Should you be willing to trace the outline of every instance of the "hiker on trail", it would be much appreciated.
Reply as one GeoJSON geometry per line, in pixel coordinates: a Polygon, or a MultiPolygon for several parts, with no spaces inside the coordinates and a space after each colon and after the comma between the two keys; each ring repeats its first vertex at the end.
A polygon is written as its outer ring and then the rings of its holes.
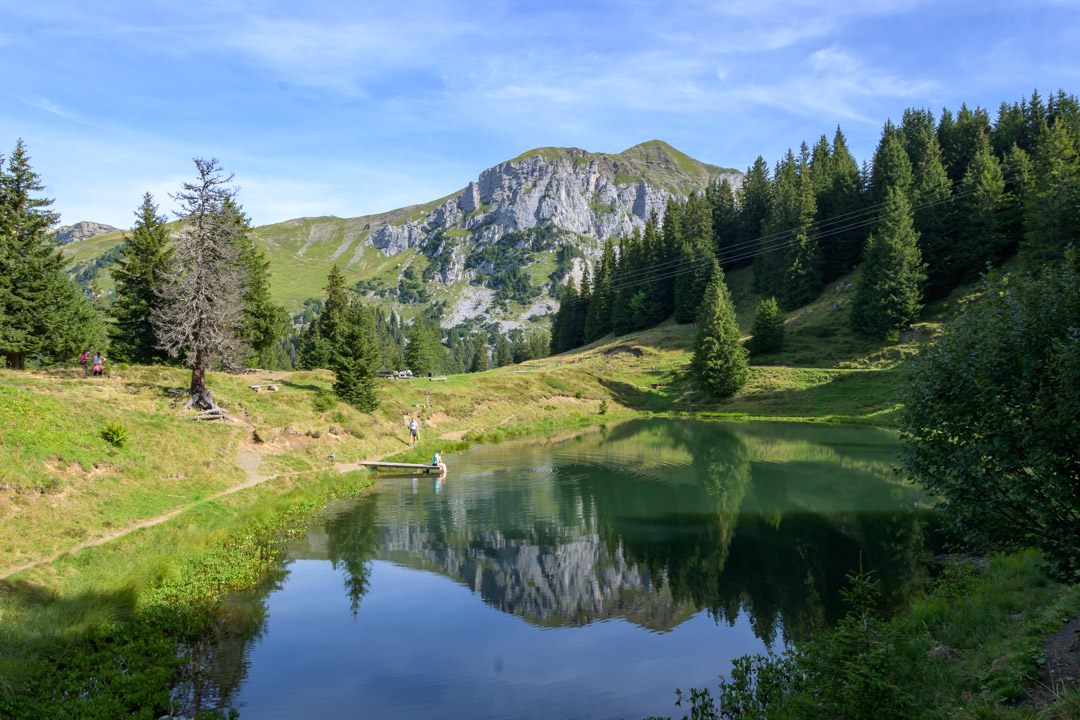
{"type": "Polygon", "coordinates": [[[100,353],[95,353],[92,360],[93,365],[92,370],[94,376],[103,376],[103,366],[105,361],[103,357],[100,353]]]}
{"type": "Polygon", "coordinates": [[[409,445],[411,446],[418,441],[418,437],[419,425],[418,419],[414,417],[408,424],[408,428],[410,432],[410,438],[409,445]]]}
{"type": "Polygon", "coordinates": [[[79,362],[81,363],[84,375],[89,374],[90,368],[88,364],[90,357],[90,350],[86,350],[79,356],[79,362]]]}
{"type": "Polygon", "coordinates": [[[446,465],[442,462],[442,458],[441,451],[436,451],[433,457],[432,465],[437,466],[440,470],[442,475],[445,475],[447,471],[446,465]]]}

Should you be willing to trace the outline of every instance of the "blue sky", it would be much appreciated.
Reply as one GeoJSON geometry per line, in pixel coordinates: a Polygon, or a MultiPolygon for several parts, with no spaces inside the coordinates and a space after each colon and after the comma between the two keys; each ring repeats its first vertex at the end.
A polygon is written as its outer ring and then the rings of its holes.
{"type": "Polygon", "coordinates": [[[312,215],[356,216],[435,199],[461,188],[486,168],[538,146],[573,146],[612,154],[649,139],[662,139],[702,161],[744,169],[761,153],[771,164],[788,148],[842,127],[858,160],[869,159],[886,117],[898,120],[906,107],[958,108],[961,102],[990,108],[1028,96],[1032,90],[1080,92],[1080,4],[1075,0],[931,0],[735,0],[716,2],[427,2],[246,2],[242,0],[144,2],[0,0],[0,152],[7,155],[21,136],[65,224],[88,219],[128,228],[143,192],[150,191],[166,211],[174,207],[168,195],[193,174],[192,157],[217,157],[241,187],[239,200],[257,225],[312,215]]]}

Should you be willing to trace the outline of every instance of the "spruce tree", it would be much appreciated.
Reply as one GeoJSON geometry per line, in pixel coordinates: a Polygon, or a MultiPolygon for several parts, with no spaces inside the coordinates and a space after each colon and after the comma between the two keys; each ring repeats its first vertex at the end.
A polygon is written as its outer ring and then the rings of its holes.
{"type": "Polygon", "coordinates": [[[927,296],[935,298],[943,296],[958,283],[957,259],[955,247],[956,208],[948,203],[952,193],[952,185],[941,159],[941,152],[936,135],[929,128],[921,127],[909,141],[910,145],[909,153],[912,157],[912,191],[913,204],[920,206],[914,213],[915,228],[919,235],[919,242],[923,260],[927,265],[928,280],[925,289],[927,296]]]}
{"type": "Polygon", "coordinates": [[[511,346],[505,335],[500,333],[497,338],[495,348],[495,367],[503,367],[512,363],[513,361],[511,346]]]}
{"type": "Polygon", "coordinates": [[[769,251],[768,244],[763,238],[765,226],[771,216],[773,200],[773,184],[770,179],[768,166],[762,157],[758,156],[753,165],[749,168],[737,193],[738,199],[738,245],[744,257],[740,260],[730,259],[724,263],[731,268],[755,263],[755,288],[760,289],[759,283],[764,275],[759,277],[756,258],[769,251]]]}
{"type": "Polygon", "coordinates": [[[874,203],[881,204],[885,203],[889,188],[894,188],[903,193],[906,197],[910,196],[913,181],[911,163],[903,143],[901,131],[889,121],[883,128],[882,136],[874,156],[871,174],[871,193],[874,203]]]}
{"type": "Polygon", "coordinates": [[[115,284],[115,299],[111,308],[111,314],[115,322],[110,331],[110,353],[115,361],[148,364],[165,361],[169,355],[162,349],[151,319],[151,311],[159,301],[158,295],[163,282],[162,276],[170,267],[172,251],[168,244],[167,216],[158,215],[158,208],[150,193],[145,193],[141,205],[135,212],[136,222],[130,234],[126,235],[120,249],[121,257],[110,271],[115,284]]]}
{"type": "Polygon", "coordinates": [[[845,137],[838,125],[832,144],[831,173],[827,189],[819,202],[818,215],[821,221],[833,221],[820,235],[822,282],[830,282],[850,271],[860,260],[867,233],[855,220],[866,204],[863,182],[859,167],[848,149],[845,137]]]}
{"type": "Polygon", "coordinates": [[[716,265],[702,299],[697,318],[698,329],[693,342],[692,371],[704,391],[713,398],[724,399],[731,397],[744,386],[748,377],[747,350],[742,347],[733,304],[721,269],[716,265]]]}
{"type": "Polygon", "coordinates": [[[907,197],[897,188],[890,188],[886,196],[882,219],[875,232],[869,238],[852,306],[851,321],[854,330],[871,336],[883,338],[901,330],[916,317],[922,306],[920,288],[925,278],[925,271],[918,246],[918,238],[907,197]]]}
{"type": "Polygon", "coordinates": [[[790,214],[788,229],[790,243],[782,253],[783,268],[780,290],[784,307],[794,308],[805,304],[816,297],[821,287],[820,252],[814,220],[816,212],[816,202],[812,182],[806,163],[800,161],[793,206],[787,209],[790,214]]]}
{"type": "Polygon", "coordinates": [[[970,281],[979,275],[989,261],[999,261],[1005,257],[1012,246],[1010,241],[1002,234],[1002,219],[1005,197],[1005,183],[1000,162],[993,152],[986,134],[980,134],[975,156],[969,165],[960,188],[958,210],[965,220],[958,233],[957,267],[962,280],[970,281]]]}
{"type": "Polygon", "coordinates": [[[783,349],[785,342],[785,325],[783,315],[775,298],[769,297],[759,302],[755,312],[751,339],[749,345],[750,352],[755,355],[773,353],[778,352],[783,349]]]}
{"type": "Polygon", "coordinates": [[[332,389],[338,397],[363,412],[373,412],[379,405],[376,383],[381,357],[375,323],[370,311],[361,305],[359,298],[355,298],[342,316],[338,331],[338,341],[333,348],[331,364],[336,376],[332,389]]]}
{"type": "Polygon", "coordinates": [[[405,362],[408,369],[418,376],[425,375],[438,369],[441,361],[441,349],[439,340],[434,331],[423,318],[418,316],[414,320],[407,336],[407,344],[405,350],[405,362]]]}
{"type": "Polygon", "coordinates": [[[50,240],[50,230],[60,217],[49,209],[53,200],[34,196],[44,189],[39,177],[32,169],[23,143],[20,139],[5,166],[0,162],[0,356],[5,356],[8,368],[23,370],[27,356],[40,355],[46,360],[75,357],[103,340],[104,334],[100,319],[89,301],[66,276],[62,256],[50,240]]]}
{"type": "Polygon", "coordinates": [[[713,235],[715,242],[714,252],[723,267],[725,266],[724,254],[734,257],[741,254],[735,246],[738,235],[738,211],[733,190],[727,177],[723,177],[720,181],[710,184],[707,196],[712,213],[713,229],[713,235]]]}
{"type": "Polygon", "coordinates": [[[195,158],[198,179],[183,184],[180,192],[172,196],[180,205],[184,228],[174,236],[172,262],[159,292],[161,301],[153,310],[152,319],[161,346],[172,356],[184,355],[186,363],[192,368],[188,405],[206,409],[217,408],[206,385],[205,374],[214,367],[237,369],[249,349],[242,332],[243,306],[241,298],[244,276],[240,263],[236,224],[225,209],[225,203],[235,197],[236,189],[228,187],[233,175],[224,175],[215,159],[195,158]]]}
{"type": "Polygon", "coordinates": [[[963,104],[954,121],[943,127],[939,124],[938,135],[943,161],[951,183],[959,184],[966,173],[968,164],[973,160],[976,151],[977,139],[980,133],[989,135],[991,131],[988,112],[977,106],[973,111],[963,104]]]}
{"type": "Polygon", "coordinates": [[[325,288],[327,296],[317,317],[311,321],[301,337],[300,350],[300,363],[302,368],[307,369],[330,368],[335,347],[339,339],[339,333],[344,317],[349,310],[349,299],[343,275],[335,263],[330,270],[325,288]]]}
{"type": "MultiPolygon", "coordinates": [[[[701,298],[701,290],[708,285],[715,259],[712,214],[706,198],[693,193],[686,204],[682,220],[681,264],[674,284],[675,321],[679,323],[694,322],[701,298]]],[[[628,296],[633,298],[634,290],[628,296]]]]}
{"type": "Polygon", "coordinates": [[[254,235],[249,219],[233,201],[229,199],[224,208],[234,224],[239,252],[238,259],[242,269],[244,291],[240,296],[243,304],[243,324],[242,331],[251,349],[251,355],[245,360],[248,365],[267,367],[272,363],[273,349],[290,328],[288,315],[284,308],[273,303],[270,295],[269,276],[269,262],[254,235]]]}
{"type": "Polygon", "coordinates": [[[614,300],[612,285],[616,262],[615,253],[610,240],[605,242],[600,262],[597,267],[593,280],[593,290],[586,315],[583,334],[585,342],[589,343],[611,332],[612,318],[612,307],[614,300]]]}
{"type": "Polygon", "coordinates": [[[482,336],[478,336],[475,340],[473,353],[470,365],[469,372],[474,373],[487,371],[488,367],[488,347],[482,336]]]}
{"type": "Polygon", "coordinates": [[[1068,131],[1066,123],[1057,121],[1041,136],[1033,154],[1034,166],[1033,185],[1028,195],[1025,211],[1025,235],[1020,251],[1026,265],[1034,269],[1049,261],[1061,258],[1067,246],[1080,240],[1080,164],[1075,139],[1068,131]]]}

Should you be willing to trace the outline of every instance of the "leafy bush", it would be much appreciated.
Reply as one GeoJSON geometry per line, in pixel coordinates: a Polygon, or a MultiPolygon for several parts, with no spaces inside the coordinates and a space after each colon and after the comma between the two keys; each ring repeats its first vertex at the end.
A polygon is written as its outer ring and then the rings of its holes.
{"type": "Polygon", "coordinates": [[[1076,450],[1080,443],[1080,255],[1071,249],[1062,264],[1038,274],[1008,278],[992,275],[985,281],[981,300],[967,307],[942,337],[917,357],[912,381],[907,387],[902,420],[902,456],[907,473],[943,499],[947,528],[957,538],[974,547],[1036,547],[1044,551],[1061,576],[1080,580],[1080,548],[1075,539],[1080,502],[1076,489],[1080,473],[1076,450]]]}
{"type": "Polygon", "coordinates": [[[547,377],[545,379],[545,383],[554,389],[562,393],[570,394],[571,391],[568,385],[560,379],[547,377]]]}
{"type": "MultiPolygon", "coordinates": [[[[316,391],[312,401],[312,407],[317,412],[324,412],[334,409],[337,405],[337,399],[333,393],[329,390],[320,388],[316,391]]],[[[338,422],[343,422],[343,420],[338,420],[338,422]]]]}
{"type": "Polygon", "coordinates": [[[118,423],[110,423],[102,430],[100,434],[103,439],[115,447],[120,448],[124,447],[129,439],[129,432],[125,425],[118,423]]]}

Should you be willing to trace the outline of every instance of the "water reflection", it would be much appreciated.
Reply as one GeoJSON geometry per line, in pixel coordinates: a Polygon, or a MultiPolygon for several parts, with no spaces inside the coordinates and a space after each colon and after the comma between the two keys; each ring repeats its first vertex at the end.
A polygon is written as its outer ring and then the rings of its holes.
{"type": "MultiPolygon", "coordinates": [[[[887,605],[897,602],[920,585],[925,572],[920,561],[928,542],[926,503],[920,494],[898,482],[890,470],[893,440],[889,434],[874,430],[782,424],[730,424],[695,421],[635,420],[570,435],[477,449],[448,459],[452,471],[447,481],[385,480],[378,491],[333,508],[288,550],[290,560],[328,560],[339,575],[355,622],[365,619],[364,603],[379,563],[436,574],[469,589],[491,607],[538,628],[581,627],[617,617],[651,632],[670,633],[704,610],[718,627],[746,622],[763,644],[795,641],[835,621],[843,611],[839,592],[860,560],[881,579],[887,605]]],[[[244,658],[263,629],[266,598],[282,584],[280,576],[235,602],[254,608],[234,633],[213,639],[214,666],[221,674],[214,692],[198,691],[217,698],[216,707],[231,705],[248,667],[244,658]]]]}

